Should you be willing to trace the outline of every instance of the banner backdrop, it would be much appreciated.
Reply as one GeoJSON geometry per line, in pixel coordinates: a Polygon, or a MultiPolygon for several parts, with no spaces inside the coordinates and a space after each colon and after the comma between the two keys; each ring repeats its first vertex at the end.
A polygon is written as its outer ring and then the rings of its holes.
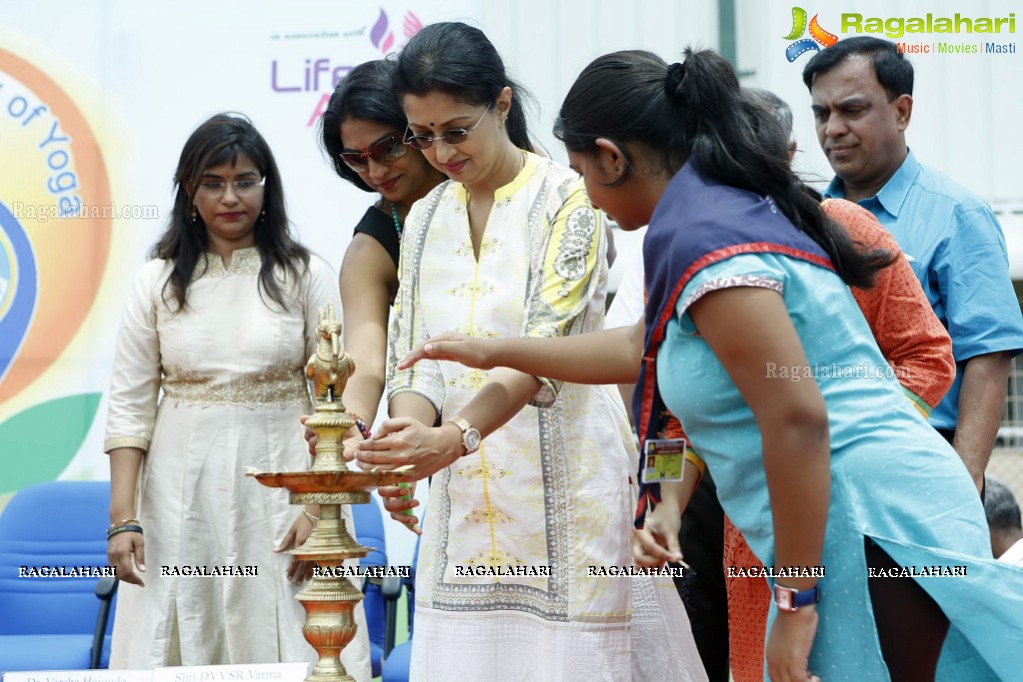
{"type": "Polygon", "coordinates": [[[184,140],[204,119],[222,110],[247,114],[270,143],[282,173],[289,212],[299,238],[337,268],[356,222],[373,198],[335,177],[317,144],[317,122],[335,85],[354,65],[397,51],[424,23],[454,18],[480,24],[480,0],[388,0],[244,4],[189,1],[161,4],[95,0],[81,3],[25,3],[0,10],[0,211],[0,508],[17,488],[53,478],[106,478],[109,474],[102,443],[111,360],[126,288],[169,218],[173,174],[184,140]]]}

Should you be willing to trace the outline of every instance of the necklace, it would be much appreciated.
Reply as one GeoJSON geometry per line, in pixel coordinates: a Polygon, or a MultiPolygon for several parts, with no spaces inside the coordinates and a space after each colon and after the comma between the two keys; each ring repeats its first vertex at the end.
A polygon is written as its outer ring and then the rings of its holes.
{"type": "Polygon", "coordinates": [[[394,202],[389,202],[390,204],[391,213],[398,236],[401,237],[403,227],[399,219],[398,211],[394,202]]]}

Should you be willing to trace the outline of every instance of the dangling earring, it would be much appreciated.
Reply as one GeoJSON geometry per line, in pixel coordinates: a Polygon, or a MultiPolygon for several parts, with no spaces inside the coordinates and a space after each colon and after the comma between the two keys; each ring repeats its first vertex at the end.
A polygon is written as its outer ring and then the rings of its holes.
{"type": "Polygon", "coordinates": [[[261,223],[265,222],[266,213],[266,209],[262,209],[260,214],[259,221],[261,223]]]}
{"type": "Polygon", "coordinates": [[[195,225],[198,221],[198,213],[196,208],[193,204],[192,208],[190,222],[195,225]]]}

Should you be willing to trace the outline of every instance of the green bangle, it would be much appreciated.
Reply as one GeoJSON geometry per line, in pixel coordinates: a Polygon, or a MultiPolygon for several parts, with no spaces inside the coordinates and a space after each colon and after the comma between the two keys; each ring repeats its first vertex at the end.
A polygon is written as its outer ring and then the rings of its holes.
{"type": "Polygon", "coordinates": [[[107,530],[107,536],[108,540],[119,533],[132,532],[143,534],[143,530],[142,526],[134,524],[127,524],[119,526],[112,527],[107,530]]]}

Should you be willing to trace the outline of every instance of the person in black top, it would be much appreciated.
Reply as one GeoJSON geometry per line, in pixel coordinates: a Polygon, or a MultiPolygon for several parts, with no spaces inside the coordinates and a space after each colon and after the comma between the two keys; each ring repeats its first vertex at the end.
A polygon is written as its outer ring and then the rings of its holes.
{"type": "MultiPolygon", "coordinates": [[[[377,59],[357,66],[337,86],[321,119],[321,141],[338,175],[363,190],[380,194],[378,201],[369,207],[357,226],[341,266],[340,289],[343,306],[343,331],[345,348],[357,362],[358,370],[349,381],[342,398],[347,408],[368,425],[373,423],[384,387],[387,330],[389,306],[397,292],[399,247],[404,220],[413,204],[446,178],[443,174],[429,165],[421,152],[410,148],[402,142],[408,121],[392,89],[394,63],[377,59]]],[[[352,437],[361,438],[353,429],[352,437]]]]}

